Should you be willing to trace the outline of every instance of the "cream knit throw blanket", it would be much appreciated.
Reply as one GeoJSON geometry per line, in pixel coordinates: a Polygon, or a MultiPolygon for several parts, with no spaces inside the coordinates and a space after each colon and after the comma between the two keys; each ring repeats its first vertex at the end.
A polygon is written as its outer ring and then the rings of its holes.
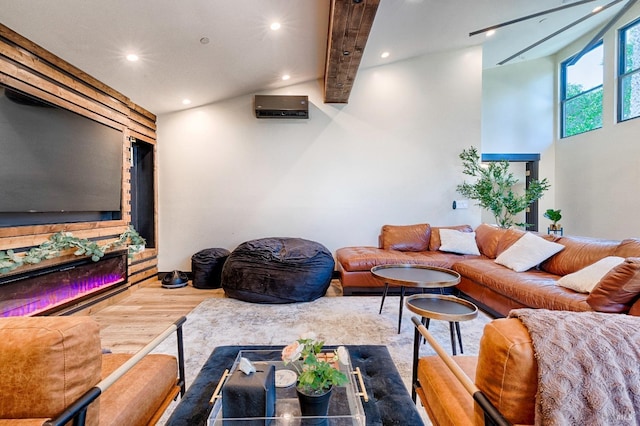
{"type": "Polygon", "coordinates": [[[621,314],[607,314],[592,312],[573,312],[538,309],[515,309],[508,316],[519,318],[530,333],[538,365],[538,388],[535,418],[535,425],[640,425],[640,318],[621,314]]]}

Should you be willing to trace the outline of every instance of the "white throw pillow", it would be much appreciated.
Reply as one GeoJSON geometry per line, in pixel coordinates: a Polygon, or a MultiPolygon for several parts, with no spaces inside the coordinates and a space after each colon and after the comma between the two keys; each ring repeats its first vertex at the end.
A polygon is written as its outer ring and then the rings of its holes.
{"type": "Polygon", "coordinates": [[[564,276],[557,281],[558,285],[571,289],[577,292],[586,293],[590,293],[603,277],[612,269],[624,262],[625,258],[614,256],[608,256],[578,271],[564,276]]]}
{"type": "Polygon", "coordinates": [[[441,244],[439,250],[442,251],[463,254],[481,255],[480,254],[475,238],[475,232],[463,232],[451,229],[439,229],[441,244]]]}
{"type": "Polygon", "coordinates": [[[553,255],[564,249],[563,245],[546,240],[529,232],[527,232],[512,245],[495,259],[495,262],[511,269],[517,272],[523,272],[539,264],[553,255]]]}

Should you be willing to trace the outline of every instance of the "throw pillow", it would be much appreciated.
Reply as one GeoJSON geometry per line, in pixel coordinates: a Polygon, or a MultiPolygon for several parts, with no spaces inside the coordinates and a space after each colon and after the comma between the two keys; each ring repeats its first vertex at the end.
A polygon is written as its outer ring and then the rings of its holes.
{"type": "Polygon", "coordinates": [[[383,225],[379,241],[379,247],[385,250],[410,251],[418,252],[428,250],[431,233],[431,228],[429,224],[415,224],[413,225],[383,225]]]}
{"type": "MultiPolygon", "coordinates": [[[[609,271],[600,281],[595,287],[587,298],[587,303],[595,310],[600,312],[615,313],[624,313],[628,311],[631,313],[630,308],[633,304],[634,309],[638,308],[634,303],[640,296],[640,257],[627,258],[627,259],[609,271]]],[[[636,315],[640,314],[640,309],[638,309],[636,315]]]]}
{"type": "Polygon", "coordinates": [[[435,227],[431,227],[431,237],[429,243],[429,251],[438,251],[441,244],[439,230],[444,229],[450,229],[457,230],[463,232],[473,232],[473,228],[468,225],[455,225],[457,226],[435,227]]]}
{"type": "Polygon", "coordinates": [[[439,229],[441,244],[439,250],[441,251],[462,254],[480,255],[480,253],[475,238],[475,232],[462,232],[450,229],[439,229]]]}
{"type": "Polygon", "coordinates": [[[615,267],[624,261],[624,258],[615,256],[608,256],[592,264],[573,273],[561,277],[557,282],[558,285],[582,293],[590,293],[594,288],[607,273],[615,267]]]}
{"type": "Polygon", "coordinates": [[[527,231],[523,236],[507,249],[500,254],[494,261],[517,272],[523,272],[537,265],[562,250],[564,246],[560,244],[548,241],[527,231]]]}

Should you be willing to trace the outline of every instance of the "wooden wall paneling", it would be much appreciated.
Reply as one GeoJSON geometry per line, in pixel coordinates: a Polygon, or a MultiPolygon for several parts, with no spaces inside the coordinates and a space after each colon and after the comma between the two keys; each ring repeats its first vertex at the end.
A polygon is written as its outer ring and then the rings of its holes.
{"type": "Polygon", "coordinates": [[[130,123],[130,128],[137,133],[154,139],[156,138],[156,134],[155,130],[151,129],[136,122],[131,120],[130,123]]]}
{"type": "Polygon", "coordinates": [[[129,282],[130,286],[139,285],[143,281],[151,279],[157,280],[158,270],[156,266],[150,268],[133,274],[129,273],[129,282]]]}
{"type": "MultiPolygon", "coordinates": [[[[37,246],[46,241],[53,233],[63,231],[73,232],[73,236],[78,238],[97,239],[103,240],[109,238],[114,240],[127,230],[128,225],[106,228],[74,229],[65,229],[62,223],[63,228],[57,231],[15,236],[8,236],[0,238],[0,250],[27,248],[37,246]]],[[[12,228],[1,229],[4,230],[12,228]]],[[[68,228],[74,228],[70,226],[68,228]]]]}
{"type": "Polygon", "coordinates": [[[140,107],[139,109],[130,109],[130,115],[131,119],[153,130],[157,130],[156,121],[156,116],[150,113],[145,113],[145,110],[140,111],[140,107]]]}
{"type": "Polygon", "coordinates": [[[109,108],[122,114],[127,114],[129,110],[126,104],[90,87],[86,83],[75,80],[71,77],[55,68],[50,64],[39,60],[29,53],[22,51],[17,51],[5,42],[0,39],[0,55],[4,56],[20,66],[17,68],[33,71],[32,75],[38,75],[47,80],[56,83],[85,96],[109,108]]]}
{"type": "Polygon", "coordinates": [[[113,127],[121,129],[121,130],[129,125],[129,118],[125,115],[114,111],[100,104],[96,104],[66,89],[59,87],[52,83],[35,75],[24,75],[22,70],[18,68],[14,65],[6,62],[0,61],[0,81],[5,84],[14,88],[43,99],[58,106],[88,117],[103,124],[113,127]]]}
{"type": "Polygon", "coordinates": [[[4,25],[0,24],[0,36],[10,41],[21,48],[31,53],[40,60],[43,60],[70,75],[76,80],[86,83],[90,87],[94,88],[117,100],[126,106],[131,102],[127,97],[99,81],[93,77],[65,61],[38,45],[32,42],[4,25]]]}
{"type": "Polygon", "coordinates": [[[148,136],[134,131],[134,130],[130,130],[130,135],[143,142],[148,143],[152,145],[156,145],[156,141],[157,142],[155,138],[151,138],[148,136]]]}
{"type": "Polygon", "coordinates": [[[134,103],[129,100],[127,104],[132,112],[143,117],[148,120],[152,124],[154,129],[156,128],[156,122],[157,118],[156,115],[148,111],[142,107],[134,103]]]}
{"type": "Polygon", "coordinates": [[[113,228],[121,228],[128,224],[121,220],[113,220],[112,221],[86,222],[36,225],[30,226],[10,227],[0,228],[0,250],[2,250],[1,242],[3,238],[24,236],[31,235],[40,235],[44,234],[49,235],[61,231],[75,232],[79,230],[113,228]]]}

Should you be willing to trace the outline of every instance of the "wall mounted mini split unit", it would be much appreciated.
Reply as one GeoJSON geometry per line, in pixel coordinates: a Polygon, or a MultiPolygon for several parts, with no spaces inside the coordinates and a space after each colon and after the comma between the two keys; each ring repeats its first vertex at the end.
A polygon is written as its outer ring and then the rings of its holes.
{"type": "Polygon", "coordinates": [[[255,95],[254,101],[255,107],[255,113],[257,118],[274,118],[309,119],[308,102],[308,96],[269,95],[255,95]]]}

